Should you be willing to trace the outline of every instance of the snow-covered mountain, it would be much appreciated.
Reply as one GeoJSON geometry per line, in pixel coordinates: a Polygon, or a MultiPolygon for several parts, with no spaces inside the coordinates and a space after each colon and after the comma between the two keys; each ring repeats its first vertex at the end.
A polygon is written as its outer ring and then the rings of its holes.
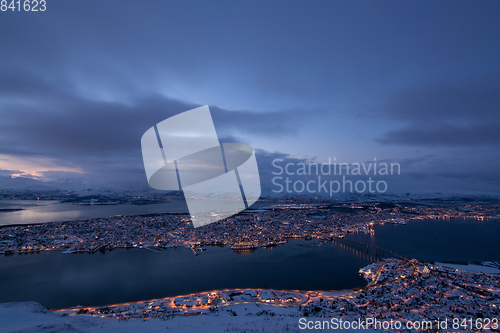
{"type": "MultiPolygon", "coordinates": [[[[51,312],[38,303],[34,302],[21,302],[17,303],[0,303],[0,331],[5,332],[116,332],[122,333],[135,332],[171,332],[194,333],[202,332],[207,333],[232,332],[279,332],[296,333],[304,331],[299,328],[299,317],[297,307],[281,307],[269,305],[245,304],[230,305],[221,307],[217,314],[211,315],[185,316],[177,316],[168,320],[153,319],[145,320],[140,319],[134,320],[122,320],[92,317],[88,316],[65,316],[61,314],[51,312]]],[[[357,330],[336,329],[335,332],[357,332],[357,330]]],[[[378,331],[371,328],[365,328],[363,332],[374,333],[378,331]]],[[[320,332],[332,331],[327,329],[323,330],[314,330],[320,332]]],[[[316,318],[320,320],[325,318],[316,318]]]]}
{"type": "Polygon", "coordinates": [[[160,193],[164,194],[168,192],[162,192],[156,191],[148,186],[121,186],[109,184],[105,184],[84,178],[74,178],[45,181],[35,179],[20,177],[0,176],[0,197],[7,198],[14,196],[17,198],[48,197],[58,198],[72,196],[78,197],[93,196],[101,196],[113,198],[135,196],[154,195],[160,193]]]}

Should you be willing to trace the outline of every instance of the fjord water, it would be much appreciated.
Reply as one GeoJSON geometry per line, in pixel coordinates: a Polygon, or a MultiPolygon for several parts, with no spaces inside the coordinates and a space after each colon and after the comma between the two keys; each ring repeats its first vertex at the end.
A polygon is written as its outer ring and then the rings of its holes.
{"type": "MultiPolygon", "coordinates": [[[[25,224],[79,220],[110,217],[116,215],[141,215],[163,213],[188,213],[188,209],[185,200],[173,198],[165,202],[150,204],[143,204],[139,205],[135,204],[103,205],[96,204],[90,205],[68,204],[53,200],[0,200],[0,226],[4,225],[25,224]],[[1,211],[7,209],[15,211],[1,211]]],[[[252,205],[253,210],[270,205],[265,202],[257,202],[252,205]]]]}
{"type": "Polygon", "coordinates": [[[102,218],[117,215],[139,215],[159,213],[187,213],[188,211],[184,200],[173,199],[167,202],[162,203],[139,205],[131,204],[109,205],[85,205],[60,203],[59,201],[45,200],[0,200],[0,209],[21,209],[14,211],[0,211],[0,225],[27,224],[90,219],[95,218],[102,218]]]}
{"type": "Polygon", "coordinates": [[[408,221],[406,225],[387,224],[374,226],[375,233],[371,235],[367,234],[349,234],[347,238],[381,247],[410,259],[415,258],[422,261],[460,261],[469,262],[500,261],[500,218],[494,218],[487,220],[479,220],[470,218],[462,219],[440,219],[414,220],[408,221]]]}
{"type": "Polygon", "coordinates": [[[166,249],[165,251],[155,252],[145,249],[117,249],[105,253],[83,254],[65,254],[59,251],[49,251],[38,254],[0,256],[0,302],[23,301],[37,301],[50,308],[61,308],[79,305],[101,305],[150,299],[218,289],[237,288],[268,288],[298,290],[315,290],[344,289],[364,286],[366,283],[357,276],[358,269],[375,260],[365,253],[351,249],[338,246],[330,242],[319,243],[315,241],[291,240],[286,244],[271,248],[260,248],[253,252],[238,253],[231,251],[229,247],[210,247],[196,257],[191,250],[183,247],[166,249]]]}
{"type": "MultiPolygon", "coordinates": [[[[330,290],[352,288],[364,286],[365,282],[358,278],[358,269],[376,260],[374,254],[325,241],[320,244],[316,241],[291,240],[286,244],[269,249],[262,248],[250,253],[235,253],[228,248],[210,247],[196,257],[191,250],[182,247],[155,252],[144,249],[117,249],[105,253],[83,254],[66,254],[54,251],[31,254],[0,256],[0,302],[21,301],[37,301],[50,308],[60,308],[79,305],[102,305],[164,297],[217,289],[240,288],[267,288],[301,290],[330,290]]],[[[500,218],[481,221],[473,219],[453,219],[449,220],[420,220],[410,221],[405,225],[376,225],[374,234],[348,234],[347,238],[376,245],[404,256],[425,261],[500,261],[500,218]]],[[[54,220],[89,218],[89,214],[98,214],[102,217],[112,215],[111,211],[119,206],[104,206],[96,207],[69,205],[69,216],[65,206],[54,202],[39,209],[35,200],[33,208],[25,210],[25,218],[17,223],[43,222],[36,218],[38,209],[59,218],[54,220]],[[93,209],[102,207],[102,211],[93,209]]],[[[143,208],[148,212],[161,212],[150,210],[165,209],[160,204],[129,207],[138,215],[143,208]]],[[[17,212],[3,212],[4,216],[17,212]]],[[[172,204],[169,209],[175,209],[172,204]]]]}

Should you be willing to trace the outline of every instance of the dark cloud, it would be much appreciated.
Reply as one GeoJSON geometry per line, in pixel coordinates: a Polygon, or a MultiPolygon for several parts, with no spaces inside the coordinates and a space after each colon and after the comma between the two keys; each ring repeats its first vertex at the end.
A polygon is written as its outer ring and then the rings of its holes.
{"type": "Polygon", "coordinates": [[[437,146],[460,147],[489,146],[493,146],[500,145],[500,132],[499,130],[500,122],[491,120],[491,122],[481,124],[460,126],[443,123],[435,124],[416,124],[409,127],[398,130],[388,132],[381,138],[378,141],[385,144],[395,144],[413,146],[437,146]]]}
{"type": "MultiPolygon", "coordinates": [[[[151,95],[139,97],[126,101],[100,101],[79,96],[74,87],[48,82],[37,76],[32,74],[18,77],[10,75],[0,78],[0,97],[3,101],[0,143],[0,154],[30,158],[35,157],[52,159],[57,166],[76,167],[95,178],[102,179],[110,175],[117,183],[133,179],[142,179],[144,174],[140,146],[140,138],[147,129],[161,121],[177,114],[199,106],[195,104],[172,99],[158,95],[151,95]]],[[[312,118],[301,110],[290,110],[262,113],[247,111],[231,111],[214,106],[210,106],[216,128],[222,142],[247,142],[256,136],[273,137],[290,136],[298,132],[302,119],[312,118]]],[[[58,176],[71,177],[70,173],[54,173],[46,172],[45,177],[52,179],[58,176]]]]}
{"type": "Polygon", "coordinates": [[[14,174],[23,175],[24,173],[23,171],[17,170],[1,170],[0,168],[0,177],[10,176],[14,174]]]}
{"type": "Polygon", "coordinates": [[[493,72],[466,79],[455,77],[444,79],[437,83],[400,91],[390,97],[384,111],[393,118],[408,123],[404,128],[390,131],[377,140],[381,143],[420,146],[466,146],[500,145],[500,133],[498,129],[500,125],[500,72],[493,72]]]}
{"type": "MultiPolygon", "coordinates": [[[[114,154],[121,151],[137,150],[141,135],[151,126],[174,115],[198,106],[194,104],[171,99],[157,95],[138,98],[128,102],[111,102],[91,100],[80,97],[75,94],[63,93],[56,87],[51,88],[47,84],[43,84],[38,80],[29,80],[25,79],[19,86],[27,86],[27,89],[16,89],[14,85],[0,91],[0,96],[9,102],[4,104],[0,129],[5,135],[0,140],[4,141],[0,149],[4,153],[13,153],[12,145],[17,145],[15,151],[32,154],[45,153],[63,154],[72,156],[84,154],[96,155],[107,154],[114,154]]],[[[299,118],[307,118],[302,110],[288,110],[276,112],[260,113],[249,111],[232,111],[210,106],[216,128],[223,137],[245,136],[249,133],[274,137],[295,134],[300,126],[299,118]]]]}
{"type": "Polygon", "coordinates": [[[498,109],[500,105],[500,71],[490,71],[490,72],[468,76],[451,75],[439,79],[434,82],[427,82],[423,85],[397,91],[390,97],[384,111],[400,120],[409,120],[422,122],[451,121],[455,122],[476,120],[477,121],[487,121],[492,119],[499,120],[500,116],[498,109]]]}
{"type": "MultiPolygon", "coordinates": [[[[209,104],[221,142],[244,142],[256,147],[259,166],[264,176],[271,173],[271,159],[279,157],[297,163],[305,160],[294,156],[329,154],[339,141],[345,149],[342,153],[354,159],[381,153],[396,160],[401,151],[396,145],[464,150],[491,146],[489,151],[481,151],[478,159],[491,166],[498,164],[499,157],[490,152],[500,144],[500,136],[495,129],[500,125],[500,79],[498,64],[500,57],[499,1],[469,2],[395,2],[380,4],[349,2],[319,2],[312,5],[301,1],[271,2],[221,2],[143,1],[139,7],[136,2],[125,0],[119,3],[91,0],[79,3],[53,0],[46,12],[31,16],[23,12],[6,12],[0,21],[0,154],[21,159],[48,160],[47,166],[64,166],[60,170],[81,170],[84,174],[59,171],[43,171],[44,177],[51,179],[82,177],[105,182],[145,182],[139,139],[149,127],[171,116],[204,104],[209,104]],[[377,122],[365,118],[373,109],[377,122]],[[377,108],[380,100],[388,100],[383,110],[377,108]],[[381,143],[382,147],[372,144],[373,139],[381,143]]],[[[435,159],[413,163],[428,170],[408,170],[424,177],[433,174],[467,175],[473,171],[471,166],[452,171],[441,170],[435,159]]],[[[0,169],[18,169],[17,165],[0,160],[0,169]]],[[[406,152],[417,160],[420,152],[406,152]]],[[[449,155],[451,160],[462,161],[458,157],[449,155]]]]}

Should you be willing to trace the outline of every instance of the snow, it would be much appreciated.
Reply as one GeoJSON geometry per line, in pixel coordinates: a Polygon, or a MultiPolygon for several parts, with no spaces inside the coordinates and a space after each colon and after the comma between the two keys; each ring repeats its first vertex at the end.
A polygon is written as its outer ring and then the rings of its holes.
{"type": "Polygon", "coordinates": [[[496,268],[492,267],[470,264],[468,265],[452,264],[436,262],[436,266],[437,266],[445,267],[453,269],[457,269],[461,271],[465,271],[478,273],[495,274],[500,274],[500,270],[496,268]]]}
{"type": "MultiPolygon", "coordinates": [[[[299,317],[289,317],[297,314],[297,307],[283,307],[261,304],[240,304],[222,307],[215,314],[184,317],[178,316],[168,320],[151,319],[147,320],[140,319],[123,321],[112,319],[100,318],[80,315],[66,316],[60,313],[51,312],[35,302],[0,303],[0,332],[21,332],[25,333],[38,332],[104,332],[108,333],[121,332],[125,333],[140,332],[171,332],[196,333],[201,332],[208,333],[231,332],[302,332],[299,328],[299,317]]],[[[329,320],[329,318],[307,318],[307,320],[329,320]]],[[[335,330],[341,332],[354,332],[351,330],[335,330]]],[[[375,332],[369,328],[363,332],[375,332]]]]}

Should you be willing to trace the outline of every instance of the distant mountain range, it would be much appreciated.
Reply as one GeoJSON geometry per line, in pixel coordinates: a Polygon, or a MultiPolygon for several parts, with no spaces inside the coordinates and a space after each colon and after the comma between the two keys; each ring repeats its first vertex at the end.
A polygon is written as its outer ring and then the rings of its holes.
{"type": "Polygon", "coordinates": [[[172,193],[165,191],[157,191],[149,187],[139,188],[131,188],[116,186],[112,186],[105,184],[98,186],[93,182],[83,178],[60,179],[51,181],[43,181],[35,179],[20,177],[13,178],[9,176],[0,176],[0,198],[33,199],[39,198],[48,199],[62,199],[70,197],[82,197],[97,196],[111,198],[119,198],[135,196],[158,195],[163,195],[168,193],[174,196],[176,192],[172,193]]]}
{"type": "MultiPolygon", "coordinates": [[[[183,197],[182,191],[159,191],[146,186],[117,186],[106,184],[96,186],[96,181],[83,178],[72,178],[47,181],[21,177],[0,176],[0,199],[43,199],[64,200],[74,198],[84,198],[95,197],[111,199],[120,199],[133,197],[156,196],[174,196],[183,197]]],[[[361,194],[355,193],[347,193],[334,197],[337,201],[350,202],[390,201],[397,202],[412,201],[475,202],[500,203],[500,197],[496,195],[488,195],[473,193],[412,193],[361,194]]],[[[297,198],[297,196],[284,193],[274,193],[267,187],[263,185],[261,197],[268,198],[297,198]]],[[[313,198],[318,195],[303,193],[299,197],[313,198]]]]}

